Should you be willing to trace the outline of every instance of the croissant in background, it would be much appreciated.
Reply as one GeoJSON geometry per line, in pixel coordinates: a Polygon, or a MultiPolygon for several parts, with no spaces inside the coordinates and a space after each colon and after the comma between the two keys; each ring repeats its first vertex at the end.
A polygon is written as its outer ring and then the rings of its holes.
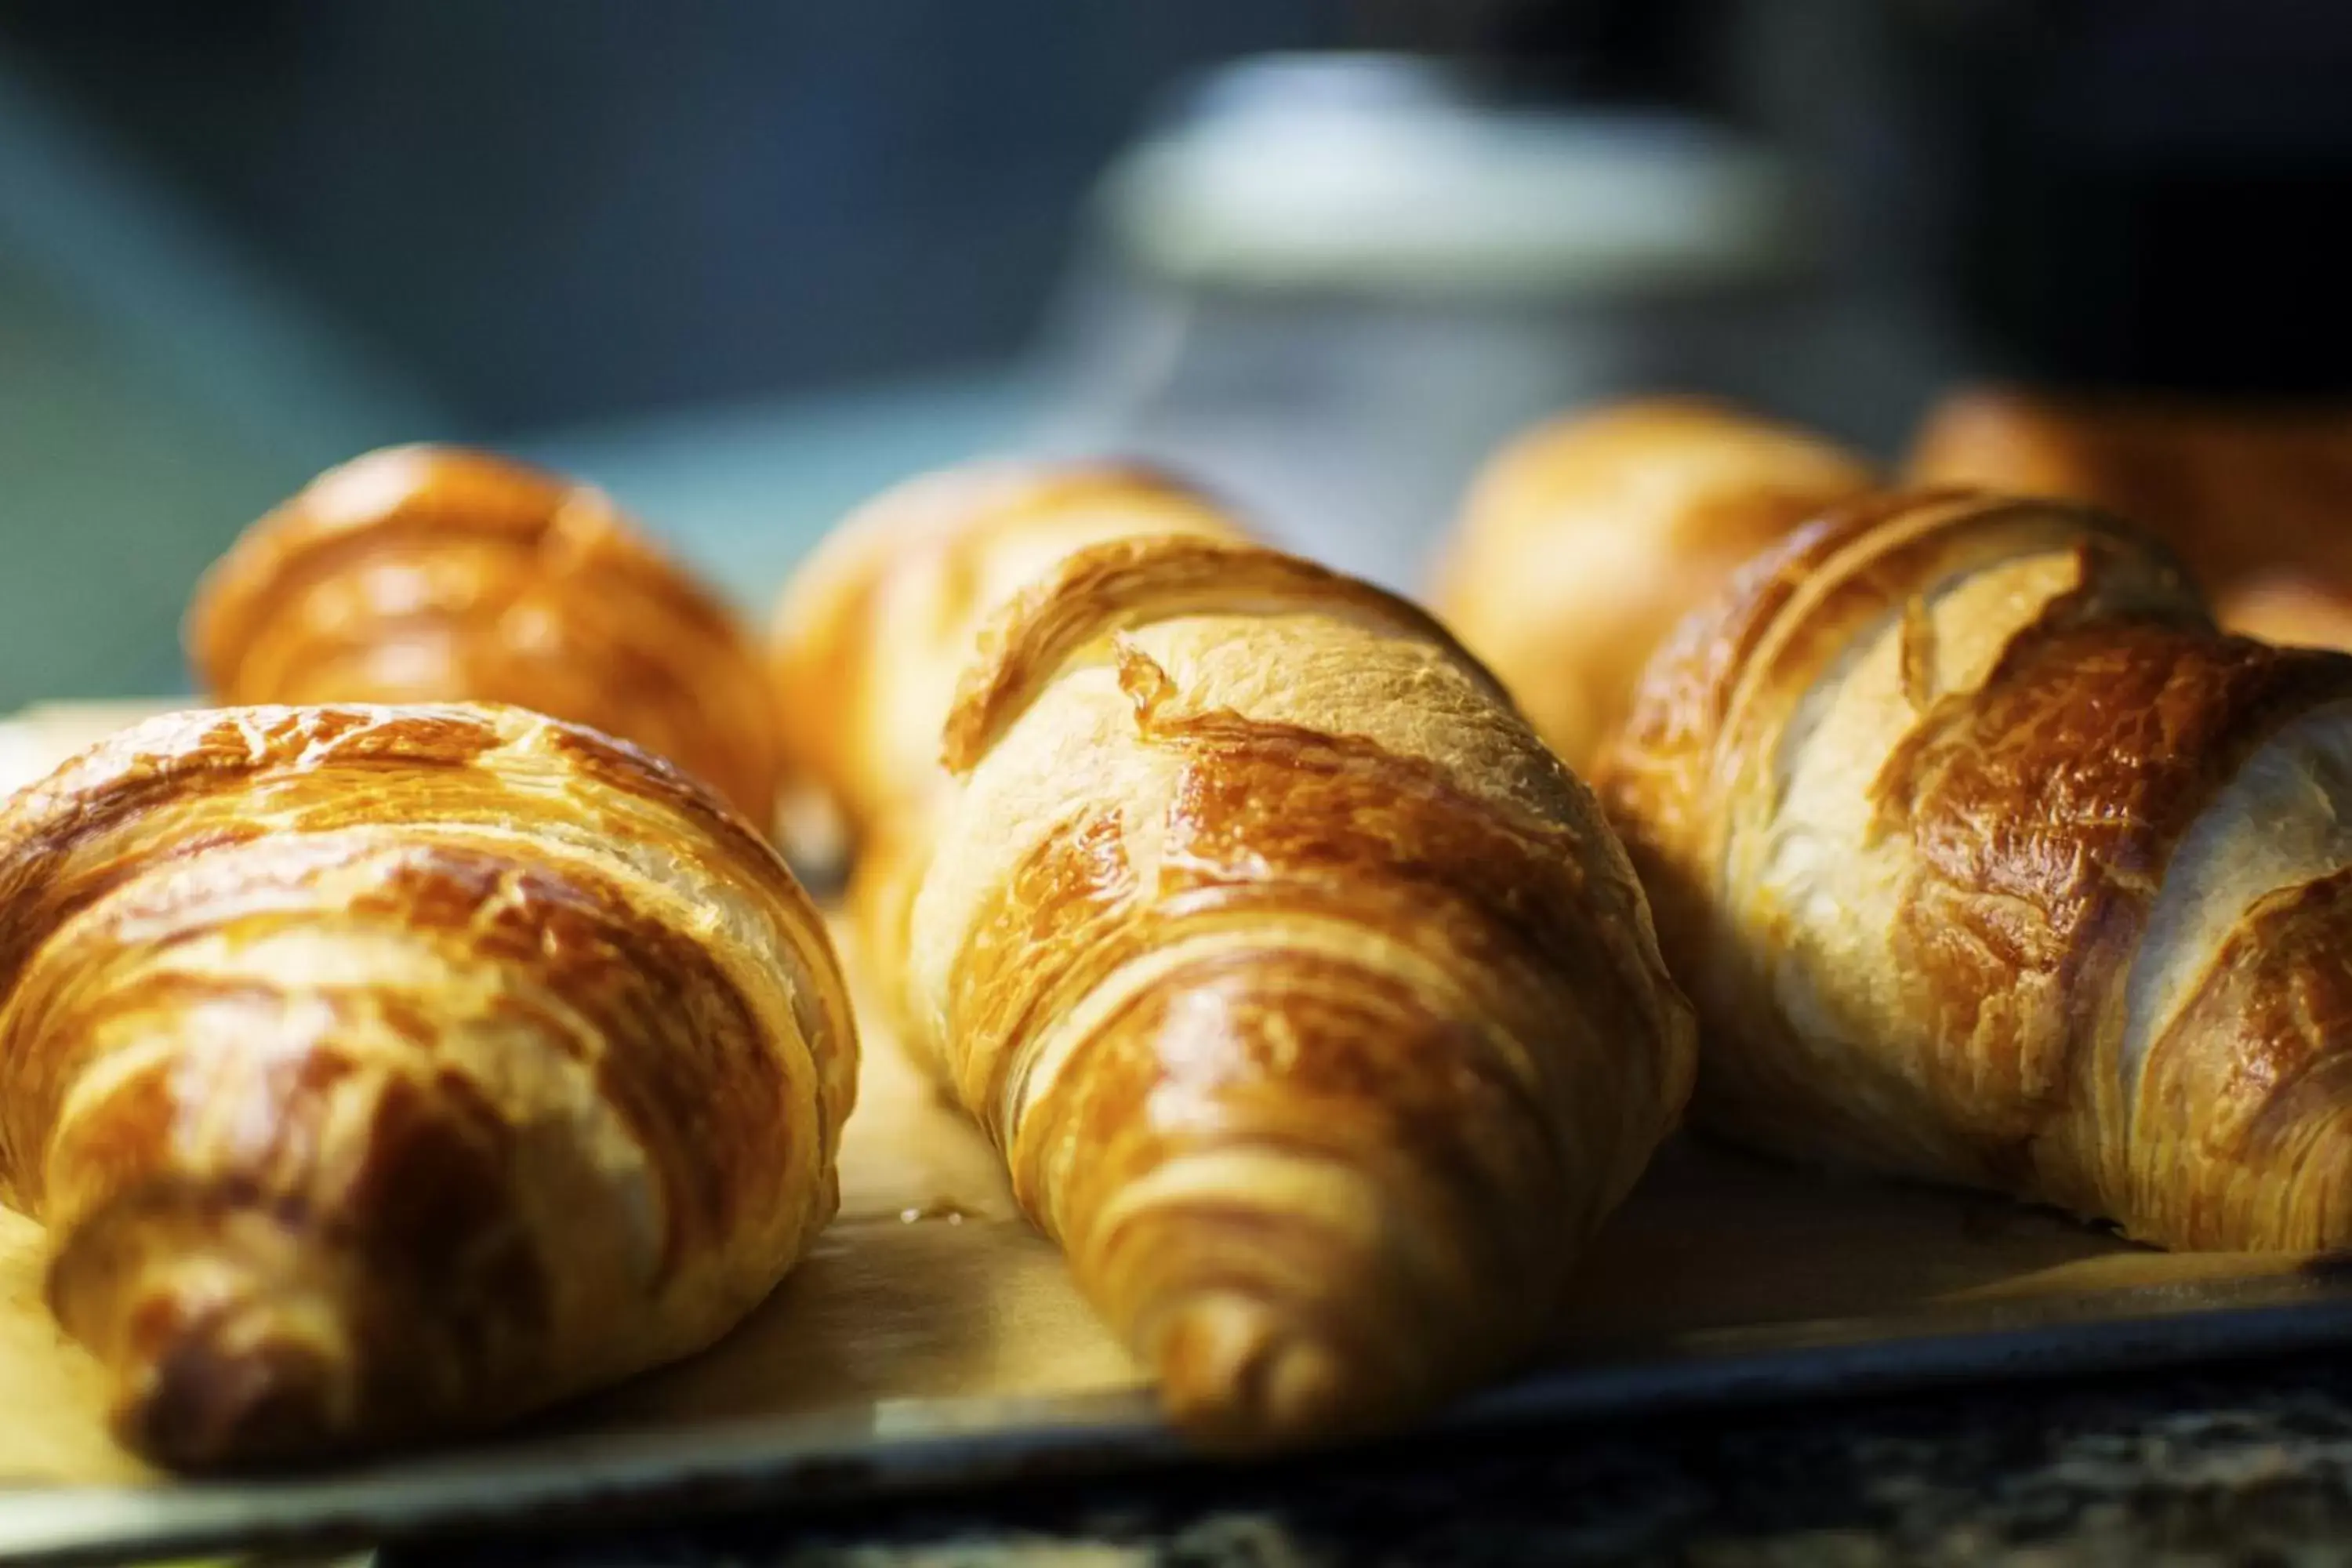
{"type": "Polygon", "coordinates": [[[788,584],[772,616],[770,660],[793,770],[827,798],[854,838],[870,835],[893,815],[929,805],[946,781],[939,756],[942,726],[982,624],[1015,590],[1078,547],[1135,533],[1181,532],[1239,538],[1240,527],[1203,494],[1168,475],[1133,464],[995,461],[943,470],[902,484],[858,510],[830,533],[788,584]]]}
{"type": "Polygon", "coordinates": [[[187,619],[187,647],[213,700],[222,704],[478,700],[513,703],[628,739],[677,763],[719,790],[765,831],[773,815],[781,763],[773,707],[756,650],[725,606],[643,537],[599,491],[498,457],[456,448],[414,446],[377,450],[328,472],[247,531],[205,578],[187,619]]]}
{"type": "Polygon", "coordinates": [[[906,911],[929,855],[929,834],[950,782],[940,761],[942,732],[959,677],[974,654],[981,625],[1022,585],[1078,547],[1139,532],[1240,538],[1241,527],[1199,491],[1162,473],[1126,464],[987,462],[943,471],[903,484],[861,509],[832,533],[789,583],[774,615],[771,667],[794,778],[787,795],[803,797],[785,813],[788,848],[814,862],[834,858],[852,837],[860,847],[849,897],[861,948],[884,982],[902,972],[906,911]]]}
{"type": "Polygon", "coordinates": [[[1604,800],[1649,888],[1668,963],[1698,1005],[1706,1044],[1696,1113],[1724,1131],[1784,1153],[1997,1189],[2119,1223],[2130,1236],[2185,1249],[2309,1249],[2352,1244],[2352,658],[2221,636],[2168,552],[2105,515],[2060,503],[1933,492],[1861,502],[1803,530],[1756,563],[1656,658],[1601,780],[1604,800]]]}
{"type": "Polygon", "coordinates": [[[1661,967],[1642,892],[1588,791],[1535,737],[1479,666],[1422,613],[1380,591],[1272,552],[1193,536],[1121,540],[1076,552],[997,613],[960,686],[946,747],[957,785],[913,908],[908,994],[936,1032],[956,1094],[1003,1149],[1021,1205],[1066,1250],[1079,1285],[1151,1370],[1178,1424],[1208,1443],[1250,1448],[1379,1426],[1423,1410],[1529,1350],[1553,1319],[1580,1244],[1632,1186],[1686,1097],[1694,1048],[1689,1011],[1661,967]]]}
{"type": "Polygon", "coordinates": [[[2352,648],[2352,414],[2317,411],[2258,411],[2125,399],[2053,398],[2005,390],[1973,389],[1946,399],[1920,427],[1910,461],[1910,478],[1923,485],[1962,485],[2091,502],[2149,527],[2176,549],[2216,602],[2223,626],[2278,642],[2352,648]]]}
{"type": "Polygon", "coordinates": [[[131,728],[15,797],[0,825],[0,1195],[48,1227],[50,1302],[63,1327],[110,1370],[120,1436],[160,1462],[197,1469],[294,1461],[474,1428],[699,1349],[738,1321],[799,1258],[836,1206],[835,1149],[854,1097],[857,1044],[844,987],[816,912],[774,853],[744,822],[677,772],[593,732],[503,707],[241,709],[170,716],[131,728]]]}
{"type": "Polygon", "coordinates": [[[1859,460],[1805,433],[1696,399],[1660,397],[1557,419],[1517,437],[1488,464],[1470,492],[1442,564],[1432,603],[1447,624],[1503,679],[1541,735],[1573,765],[1586,767],[1622,715],[1643,662],[1677,620],[1713,593],[1740,563],[1802,521],[1870,487],[1873,476],[1859,460]]]}

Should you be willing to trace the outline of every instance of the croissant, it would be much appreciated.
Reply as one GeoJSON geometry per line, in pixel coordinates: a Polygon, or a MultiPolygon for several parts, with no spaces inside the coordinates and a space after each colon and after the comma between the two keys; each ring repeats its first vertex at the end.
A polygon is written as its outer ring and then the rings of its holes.
{"type": "Polygon", "coordinates": [[[700,786],[625,743],[512,708],[249,708],[167,716],[122,731],[14,798],[0,823],[0,1196],[47,1226],[49,1300],[61,1324],[110,1371],[115,1428],[129,1446],[171,1467],[218,1469],[299,1460],[475,1428],[698,1349],[723,1332],[772,1289],[836,1207],[835,1147],[853,1100],[858,1047],[844,986],[816,911],[766,843],[700,786]]]}
{"type": "Polygon", "coordinates": [[[998,610],[960,683],[945,756],[959,782],[913,906],[907,991],[941,1045],[954,1093],[999,1144],[1024,1209],[1065,1248],[1078,1284],[1151,1370],[1178,1425],[1210,1444],[1251,1448],[1380,1426],[1423,1409],[1528,1349],[1559,1306],[1578,1246],[1630,1188],[1686,1098],[1695,1047],[1688,1010],[1661,966],[1642,892],[1585,787],[1538,742],[1480,666],[1422,613],[1382,592],[1258,547],[1177,536],[1121,540],[1076,551],[998,610]]]}
{"type": "Polygon", "coordinates": [[[1873,478],[1862,462],[1802,432],[1693,398],[1656,398],[1558,419],[1523,435],[1500,451],[1475,481],[1443,561],[1431,603],[1449,626],[1503,679],[1541,735],[1574,766],[1587,766],[1623,713],[1645,658],[1680,617],[1709,595],[1748,556],[1832,503],[1867,489],[1873,478]]]}
{"type": "Polygon", "coordinates": [[[2217,595],[2217,616],[2231,630],[2272,643],[2352,650],[2352,577],[2326,582],[2291,569],[2252,574],[2227,586],[2217,595]]]}
{"type": "Polygon", "coordinates": [[[187,618],[188,651],[217,704],[479,700],[514,703],[629,739],[704,779],[765,829],[776,806],[781,750],[772,697],[755,648],[724,606],[642,536],[599,491],[498,457],[457,448],[415,446],[377,450],[328,472],[250,529],[206,576],[187,618]]]}
{"type": "MultiPolygon", "coordinates": [[[[787,812],[789,847],[812,860],[827,860],[844,837],[859,845],[848,899],[859,946],[880,978],[885,1003],[895,1000],[888,978],[903,973],[906,918],[929,853],[939,803],[950,783],[940,762],[940,738],[957,683],[990,612],[1072,550],[1129,534],[1176,532],[1239,539],[1242,528],[1199,490],[1151,468],[1118,464],[982,462],[923,477],[885,493],[835,529],[788,584],[774,615],[770,662],[799,806],[787,812]]],[[[923,1045],[916,1019],[899,1019],[911,1045],[923,1045]]]]}
{"type": "Polygon", "coordinates": [[[2352,1243],[2352,997],[2342,963],[2352,908],[2352,658],[2222,636],[2168,550],[2108,516],[2063,503],[1927,491],[1855,503],[1805,528],[1760,558],[1657,656],[1600,778],[1603,800],[1649,889],[1669,965],[1696,1003],[1707,1042],[1694,1116],[1739,1139],[1791,1155],[1993,1189],[2117,1223],[2133,1237],[2182,1249],[2306,1249],[2352,1243]]]}
{"type": "Polygon", "coordinates": [[[2215,597],[2224,626],[2272,640],[2352,647],[2352,535],[2342,521],[2352,507],[2352,416],[2326,411],[2252,411],[2147,401],[2048,398],[2003,390],[1976,389],[1946,399],[1922,426],[1910,462],[1910,478],[1923,485],[1962,485],[2093,502],[2142,523],[2170,543],[2215,597]]]}
{"type": "Polygon", "coordinates": [[[925,475],[883,494],[835,529],[787,584],[772,617],[770,663],[788,757],[797,776],[826,796],[854,837],[865,838],[894,815],[926,805],[946,782],[939,760],[941,730],[958,682],[987,615],[1031,578],[1078,547],[1134,533],[1182,532],[1239,538],[1241,529],[1206,496],[1171,476],[1131,464],[990,461],[925,475]]]}

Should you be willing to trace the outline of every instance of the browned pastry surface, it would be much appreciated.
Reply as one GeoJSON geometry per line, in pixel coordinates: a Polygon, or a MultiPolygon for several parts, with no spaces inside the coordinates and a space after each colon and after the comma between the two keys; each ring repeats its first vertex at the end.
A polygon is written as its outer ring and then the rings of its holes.
{"type": "Polygon", "coordinates": [[[1182,531],[1238,538],[1240,526],[1197,489],[1150,468],[1121,464],[989,461],[922,476],[884,494],[842,522],[789,582],[773,615],[770,654],[792,760],[803,782],[826,795],[856,837],[873,834],[909,804],[924,805],[943,781],[939,763],[941,726],[982,623],[1007,597],[1072,549],[1131,533],[1182,531]]]}
{"type": "Polygon", "coordinates": [[[2352,413],[2235,409],[2147,400],[2053,397],[2004,389],[1973,389],[1946,399],[1921,426],[1910,458],[1909,476],[1919,484],[1966,486],[2087,501],[2139,521],[2174,545],[2203,586],[2218,595],[2223,626],[2254,635],[2352,647],[2352,613],[2333,602],[2352,595],[2352,413]]]}
{"type": "Polygon", "coordinates": [[[1805,433],[1695,398],[1654,398],[1556,419],[1517,438],[1490,462],[1471,490],[1448,546],[1433,601],[1450,626],[1503,679],[1541,735],[1575,766],[1586,767],[1622,716],[1643,662],[1676,621],[1715,592],[1743,560],[1827,507],[1868,489],[1873,476],[1859,460],[1805,433]]]}
{"type": "MultiPolygon", "coordinates": [[[[896,488],[845,519],[788,584],[774,615],[771,662],[794,778],[785,820],[788,848],[814,862],[834,858],[854,837],[857,851],[848,899],[862,947],[881,976],[886,1005],[899,1013],[907,920],[950,780],[940,763],[941,737],[959,677],[973,656],[986,617],[1029,580],[1078,547],[1143,531],[1240,538],[1242,527],[1197,489],[1153,469],[1119,464],[986,461],[924,476],[896,488]]],[[[899,1018],[916,1041],[928,1035],[913,1019],[899,1018]]]]}
{"type": "Polygon", "coordinates": [[[1079,1285],[1159,1378],[1171,1414],[1204,1441],[1254,1447],[1377,1426],[1420,1412],[1526,1352],[1559,1308],[1579,1246],[1633,1184],[1688,1092],[1690,1016],[1660,965],[1642,893],[1589,793],[1530,731],[1477,663],[1418,611],[1376,590],[1267,551],[1192,536],[1118,540],[1076,552],[1003,608],[982,635],[947,729],[956,785],[913,906],[905,992],[959,1096],[1004,1152],[1020,1203],[1066,1250],[1079,1285]]]}
{"type": "Polygon", "coordinates": [[[1602,779],[1602,795],[1654,899],[1662,944],[1707,1030],[1697,1110],[1711,1124],[1781,1152],[1997,1188],[2120,1223],[2130,1235],[2183,1248],[2305,1249],[2352,1243],[2352,1093],[2337,910],[2352,844],[2352,658],[2221,636],[2167,551],[2104,515],[2060,503],[1929,491],[1853,504],[1761,556],[1654,660],[1602,779]]]}
{"type": "Polygon", "coordinates": [[[501,458],[457,448],[420,446],[380,449],[328,472],[247,531],[206,578],[187,618],[188,649],[213,700],[223,704],[477,700],[512,703],[625,737],[684,767],[717,788],[764,829],[774,808],[782,757],[772,706],[756,651],[729,611],[677,563],[661,553],[597,490],[501,458]]]}
{"type": "Polygon", "coordinates": [[[48,1227],[48,1298],[62,1325],[110,1369],[119,1435],[159,1461],[194,1468],[286,1462],[476,1427],[703,1347],[764,1297],[835,1209],[835,1152],[856,1091],[856,1042],[845,989],[817,913],[781,862],[742,819],[672,768],[593,732],[504,707],[252,708],[167,716],[124,731],[14,798],[0,824],[0,1195],[48,1227]]]}

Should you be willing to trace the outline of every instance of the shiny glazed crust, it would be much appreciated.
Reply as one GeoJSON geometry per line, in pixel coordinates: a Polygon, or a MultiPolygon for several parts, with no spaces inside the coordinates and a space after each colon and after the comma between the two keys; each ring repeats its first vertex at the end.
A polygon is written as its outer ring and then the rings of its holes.
{"type": "Polygon", "coordinates": [[[925,1033],[903,1007],[894,980],[904,973],[908,918],[950,784],[940,762],[942,736],[960,676],[971,661],[988,615],[1071,550],[1141,531],[1240,539],[1244,529],[1201,491],[1155,469],[1125,464],[987,461],[919,477],[887,492],[844,521],[789,582],[773,616],[770,664],[792,762],[793,807],[784,813],[787,847],[808,861],[825,861],[854,839],[856,854],[847,898],[857,942],[906,1037],[919,1047],[925,1033]]]}
{"type": "Polygon", "coordinates": [[[781,760],[772,707],[756,650],[727,609],[630,524],[599,491],[503,458],[457,448],[418,446],[380,449],[328,472],[250,529],[208,574],[187,617],[188,650],[213,700],[223,704],[475,700],[512,703],[632,740],[712,784],[765,830],[774,807],[781,760]]]}
{"type": "Polygon", "coordinates": [[[1677,621],[1718,589],[1740,563],[1800,523],[1870,487],[1873,476],[1859,460],[1797,430],[1699,400],[1656,398],[1555,420],[1521,436],[1491,461],[1472,488],[1447,548],[1432,600],[1441,616],[1507,685],[1541,735],[1573,765],[1585,768],[1622,716],[1644,660],[1677,621]]]}
{"type": "Polygon", "coordinates": [[[161,1463],[198,1469],[292,1462],[471,1429],[691,1352],[717,1338],[771,1289],[835,1209],[835,1151],[854,1099],[857,1045],[845,990],[817,913],[770,847],[718,799],[647,753],[509,707],[241,708],[168,716],[124,731],[14,798],[0,822],[0,1191],[50,1231],[49,1300],[62,1325],[111,1370],[121,1438],[161,1463]]]}
{"type": "Polygon", "coordinates": [[[2352,416],[2341,412],[2235,410],[2154,401],[2054,398],[1980,387],[1948,397],[1924,423],[1916,439],[1908,473],[1917,484],[1966,486],[2084,501],[2136,520],[2170,543],[2217,601],[2225,628],[2271,639],[2352,646],[2352,532],[2344,523],[2352,490],[2352,416]]]}
{"type": "Polygon", "coordinates": [[[1192,537],[1144,537],[1079,550],[1004,606],[983,633],[948,727],[958,779],[913,906],[906,994],[940,1049],[953,1090],[1003,1150],[1020,1203],[1066,1249],[1080,1286],[1158,1376],[1171,1415],[1200,1440],[1240,1448],[1297,1442],[1405,1419],[1528,1352],[1559,1303],[1578,1247],[1630,1188],[1686,1098],[1694,1047],[1689,1013],[1661,965],[1642,893],[1587,789],[1541,745],[1475,662],[1421,613],[1376,590],[1265,550],[1192,537]]]}
{"type": "Polygon", "coordinates": [[[2062,503],[1928,491],[1853,504],[1761,556],[1654,662],[1601,781],[1603,799],[1650,890],[1668,961],[1699,1007],[1707,1046],[1696,1112],[1712,1126],[1787,1154],[1995,1188],[2119,1223],[2131,1236],[2180,1248],[2305,1249],[2352,1243],[2352,1000],[2340,953],[2352,892],[2352,658],[2222,636],[2168,552],[2118,521],[2062,503]]]}
{"type": "Polygon", "coordinates": [[[940,734],[956,686],[987,616],[1030,579],[1075,549],[1129,534],[1184,532],[1238,539],[1242,528],[1200,491],[1154,469],[1126,464],[993,461],[927,474],[887,492],[846,519],[789,581],[772,616],[769,658],[796,783],[824,793],[860,841],[884,827],[887,817],[925,803],[941,784],[940,734]]]}

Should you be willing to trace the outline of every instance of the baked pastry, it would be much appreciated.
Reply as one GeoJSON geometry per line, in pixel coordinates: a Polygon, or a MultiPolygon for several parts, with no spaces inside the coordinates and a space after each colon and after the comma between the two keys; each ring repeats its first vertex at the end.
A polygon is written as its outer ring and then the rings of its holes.
{"type": "Polygon", "coordinates": [[[925,805],[946,781],[939,761],[941,730],[957,684],[987,615],[1031,578],[1081,546],[1138,532],[1186,532],[1239,538],[1242,528],[1210,499],[1182,481],[1146,467],[1116,463],[988,461],[925,475],[883,494],[835,528],[789,581],[772,616],[769,657],[795,782],[821,793],[853,840],[865,838],[913,802],[925,805]]]}
{"type": "Polygon", "coordinates": [[[2283,645],[2352,649],[2352,577],[2332,583],[2284,569],[2248,574],[2233,581],[2218,595],[2217,616],[2222,625],[2234,632],[2283,645]]]}
{"type": "Polygon", "coordinates": [[[2117,1223],[2132,1237],[2183,1249],[2307,1249],[2352,1244],[2352,1002],[2340,955],[2352,905],[2352,658],[2221,635],[2171,553],[2120,521],[2066,503],[1925,491],[1852,504],[1768,551],[1656,658],[1601,776],[1603,799],[1649,889],[1668,963],[1698,1007],[1706,1044],[1695,1116],[1734,1137],[1790,1155],[1990,1188],[2117,1223]]]}
{"type": "Polygon", "coordinates": [[[2135,520],[2171,543],[2217,602],[2224,626],[2259,636],[2352,647],[2352,415],[2322,411],[2249,410],[2141,399],[2050,397],[2001,389],[1972,389],[1948,398],[1924,422],[1910,459],[1910,478],[1922,485],[1961,485],[2086,501],[2135,520]]]}
{"type": "Polygon", "coordinates": [[[205,1469],[294,1462],[474,1428],[700,1349],[767,1294],[835,1210],[835,1152],[854,1097],[857,1044],[845,989],[818,914],[766,842],[709,793],[643,752],[510,707],[246,708],[167,716],[126,730],[14,798],[0,821],[0,1195],[49,1229],[48,1298],[62,1326],[111,1371],[116,1429],[131,1447],[169,1466],[205,1469]]]}
{"type": "Polygon", "coordinates": [[[1490,462],[1472,488],[1443,561],[1432,603],[1451,628],[1503,679],[1541,735],[1574,766],[1586,767],[1622,716],[1644,660],[1679,618],[1714,592],[1741,562],[1803,521],[1871,486],[1872,475],[1859,460],[1805,433],[1695,398],[1654,398],[1556,419],[1517,437],[1490,462]]]}
{"type": "Polygon", "coordinates": [[[458,448],[413,445],[373,452],[328,472],[251,528],[206,576],[187,619],[187,647],[213,701],[222,704],[478,700],[513,703],[628,739],[675,763],[719,790],[765,831],[774,810],[781,757],[772,705],[755,647],[723,605],[652,544],[597,490],[504,458],[458,448]]]}
{"type": "Polygon", "coordinates": [[[1252,1448],[1377,1426],[1423,1410],[1529,1350],[1555,1314],[1580,1244],[1631,1187],[1685,1099],[1694,1049],[1689,1012],[1660,965],[1642,892],[1585,787],[1537,740],[1480,666],[1422,613],[1381,591],[1273,552],[1195,536],[1121,539],[1076,552],[998,611],[960,686],[945,754],[958,783],[913,906],[907,994],[939,1040],[953,1091],[1003,1151],[1019,1203],[1066,1250],[1079,1286],[1157,1376],[1171,1415],[1202,1442],[1252,1448]]]}
{"type": "MultiPolygon", "coordinates": [[[[941,734],[957,684],[988,615],[1029,580],[1078,547],[1143,531],[1241,538],[1242,527],[1201,491],[1159,471],[1131,464],[980,462],[912,479],[860,509],[830,535],[789,582],[772,619],[772,668],[793,772],[783,822],[795,858],[820,864],[857,849],[849,900],[858,943],[892,1001],[891,978],[902,973],[906,912],[926,860],[936,814],[950,783],[940,761],[941,734]]],[[[916,1019],[901,1018],[914,1044],[921,1040],[916,1019]]]]}

